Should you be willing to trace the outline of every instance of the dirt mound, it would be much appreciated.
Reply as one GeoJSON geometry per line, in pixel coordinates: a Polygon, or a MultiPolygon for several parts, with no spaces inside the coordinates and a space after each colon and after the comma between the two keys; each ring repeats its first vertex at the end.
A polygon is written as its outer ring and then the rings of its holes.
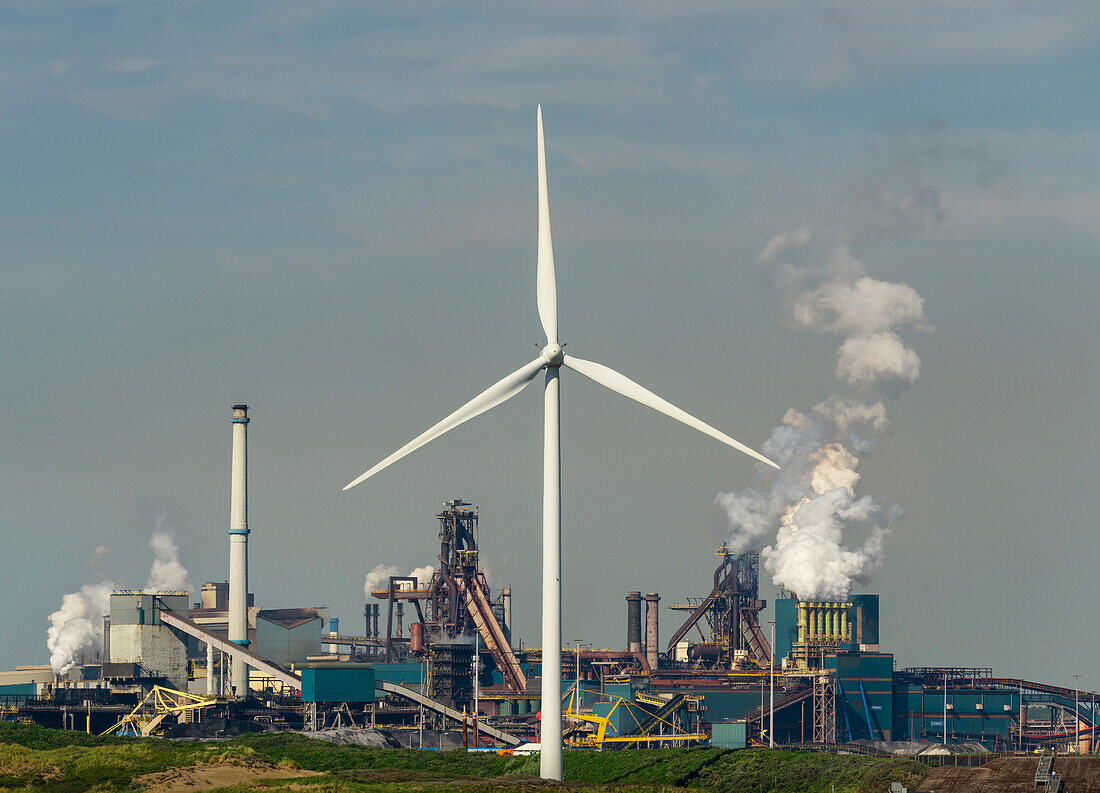
{"type": "Polygon", "coordinates": [[[317,772],[275,766],[264,763],[254,763],[235,762],[216,764],[201,764],[188,767],[174,768],[158,773],[145,775],[135,780],[135,784],[148,793],[183,793],[241,784],[258,779],[282,779],[317,776],[317,772]]]}
{"type": "MultiPolygon", "coordinates": [[[[918,789],[940,793],[1020,793],[1036,791],[1034,777],[1038,762],[1037,757],[1028,756],[996,759],[979,768],[968,768],[947,766],[931,770],[918,789]]],[[[1065,793],[1100,793],[1100,757],[1060,757],[1056,759],[1054,770],[1065,779],[1065,793]]]]}

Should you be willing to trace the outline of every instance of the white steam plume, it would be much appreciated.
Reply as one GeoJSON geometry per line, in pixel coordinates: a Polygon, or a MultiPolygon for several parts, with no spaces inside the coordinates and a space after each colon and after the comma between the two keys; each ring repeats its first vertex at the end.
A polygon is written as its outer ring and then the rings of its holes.
{"type": "Polygon", "coordinates": [[[920,374],[920,357],[902,343],[898,332],[905,328],[931,330],[924,317],[923,299],[911,286],[872,279],[849,249],[847,235],[841,231],[807,227],[773,237],[757,260],[772,272],[782,317],[794,328],[837,335],[841,340],[835,376],[853,389],[848,395],[832,395],[806,412],[789,409],[762,449],[782,470],[759,470],[750,486],[742,491],[719,494],[715,502],[725,509],[730,523],[728,545],[736,553],[758,544],[765,535],[776,530],[775,544],[762,548],[761,557],[774,582],[804,599],[845,599],[854,581],[866,584],[883,561],[885,540],[893,521],[903,513],[899,507],[885,508],[869,496],[856,497],[860,460],[875,448],[889,421],[883,401],[913,383],[920,374]],[[867,536],[856,548],[845,544],[845,531],[859,527],[867,536]]]}
{"type": "Polygon", "coordinates": [[[364,598],[369,601],[371,597],[371,591],[379,589],[385,589],[388,585],[389,578],[400,574],[400,569],[392,565],[379,564],[366,574],[364,585],[364,598]]]}
{"type": "Polygon", "coordinates": [[[64,594],[60,608],[48,616],[47,646],[53,671],[58,674],[66,674],[85,656],[90,661],[101,651],[103,644],[103,617],[109,612],[110,592],[117,587],[111,582],[84,585],[79,592],[64,594]]]}
{"type": "Polygon", "coordinates": [[[412,570],[408,575],[417,579],[418,583],[418,588],[425,588],[429,583],[435,571],[434,566],[426,565],[427,566],[418,567],[412,570]]]}
{"type": "MultiPolygon", "coordinates": [[[[388,588],[390,576],[400,576],[400,569],[393,565],[379,564],[366,574],[364,585],[364,597],[369,600],[373,590],[388,588]]],[[[434,566],[426,565],[412,570],[406,575],[417,579],[419,588],[425,588],[430,581],[435,571],[434,566]]],[[[410,582],[401,582],[399,588],[410,589],[410,582]]]]}
{"type": "Polygon", "coordinates": [[[154,561],[144,588],[146,592],[181,591],[191,592],[192,587],[189,581],[188,572],[180,561],[178,549],[170,533],[162,529],[163,520],[158,517],[158,530],[152,537],[149,543],[154,552],[154,561]]]}
{"type": "MultiPolygon", "coordinates": [[[[80,662],[82,657],[90,660],[101,653],[103,645],[103,617],[110,612],[110,591],[120,588],[114,582],[104,581],[97,584],[84,585],[79,592],[64,594],[60,608],[48,616],[47,647],[50,652],[50,663],[55,673],[65,674],[80,662]]],[[[165,516],[157,516],[155,531],[149,543],[154,553],[154,559],[144,588],[146,592],[169,591],[191,591],[188,572],[180,561],[178,549],[166,527],[167,523],[165,516]]],[[[104,545],[98,545],[91,554],[93,563],[110,553],[104,545]]]]}

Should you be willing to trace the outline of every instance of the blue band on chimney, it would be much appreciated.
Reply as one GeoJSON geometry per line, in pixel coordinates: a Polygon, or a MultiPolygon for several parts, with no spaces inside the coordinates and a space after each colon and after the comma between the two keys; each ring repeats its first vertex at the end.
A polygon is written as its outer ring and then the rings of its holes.
{"type": "Polygon", "coordinates": [[[248,424],[251,419],[247,418],[237,418],[231,419],[231,423],[238,424],[248,424]]]}
{"type": "Polygon", "coordinates": [[[246,536],[251,533],[249,529],[231,529],[227,531],[229,535],[244,535],[246,536]]]}

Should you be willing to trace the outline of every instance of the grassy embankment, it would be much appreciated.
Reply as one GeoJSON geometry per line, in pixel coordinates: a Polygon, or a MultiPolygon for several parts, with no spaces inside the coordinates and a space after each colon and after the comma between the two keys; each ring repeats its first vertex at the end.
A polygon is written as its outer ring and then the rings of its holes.
{"type": "MultiPolygon", "coordinates": [[[[329,793],[386,791],[440,793],[539,789],[537,757],[528,757],[339,746],[291,734],[251,735],[228,741],[191,743],[148,739],[101,738],[22,725],[0,724],[0,789],[70,793],[89,790],[123,791],[140,789],[139,777],[176,768],[239,765],[255,769],[272,768],[320,772],[300,779],[257,779],[247,784],[220,789],[227,791],[286,790],[329,793]]],[[[909,760],[760,750],[738,751],[707,748],[565,753],[566,789],[616,792],[696,790],[754,793],[875,793],[888,790],[890,780],[913,786],[925,776],[925,767],[909,760]]]]}

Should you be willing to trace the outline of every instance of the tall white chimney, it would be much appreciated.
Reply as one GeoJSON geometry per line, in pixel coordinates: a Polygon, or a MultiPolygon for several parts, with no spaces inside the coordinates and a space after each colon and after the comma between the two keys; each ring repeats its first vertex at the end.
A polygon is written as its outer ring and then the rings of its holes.
{"type": "MultiPolygon", "coordinates": [[[[232,432],[231,512],[229,533],[230,539],[228,625],[228,640],[240,645],[248,647],[248,605],[247,601],[248,583],[247,545],[249,532],[247,520],[247,426],[249,422],[246,404],[233,405],[232,432]]],[[[247,665],[233,658],[231,669],[230,683],[238,697],[246,697],[249,691],[247,665]]]]}

